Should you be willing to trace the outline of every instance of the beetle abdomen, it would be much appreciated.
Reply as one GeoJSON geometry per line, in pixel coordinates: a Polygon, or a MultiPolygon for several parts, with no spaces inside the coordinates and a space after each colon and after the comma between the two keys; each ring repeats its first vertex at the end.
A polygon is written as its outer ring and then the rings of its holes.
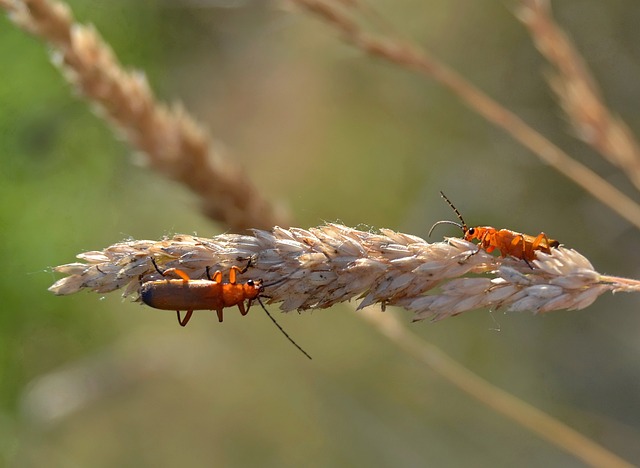
{"type": "Polygon", "coordinates": [[[144,283],[140,290],[140,297],[143,302],[149,306],[157,309],[166,310],[217,310],[225,307],[221,295],[221,284],[206,280],[192,280],[188,282],[181,280],[159,280],[144,283]]]}

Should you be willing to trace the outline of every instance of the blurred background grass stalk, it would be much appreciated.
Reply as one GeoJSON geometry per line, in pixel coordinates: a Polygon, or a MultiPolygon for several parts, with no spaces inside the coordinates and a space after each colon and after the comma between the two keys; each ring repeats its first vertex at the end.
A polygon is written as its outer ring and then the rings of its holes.
{"type": "MultiPolygon", "coordinates": [[[[340,32],[346,40],[369,54],[379,57],[435,80],[448,89],[474,111],[506,132],[545,162],[640,229],[640,206],[593,171],[570,156],[528,125],[523,120],[478,89],[463,77],[411,42],[391,36],[376,36],[363,30],[346,10],[350,8],[358,13],[360,2],[342,2],[338,0],[291,0],[317,15],[340,32]]],[[[554,88],[568,96],[562,102],[576,128],[584,129],[584,113],[579,111],[588,106],[578,104],[587,101],[602,111],[604,107],[596,96],[595,86],[586,86],[591,80],[578,55],[548,16],[549,9],[547,0],[525,0],[522,4],[519,16],[535,35],[536,42],[542,51],[553,51],[557,46],[566,52],[554,62],[562,64],[562,69],[574,71],[555,77],[554,88]],[[561,87],[566,91],[578,88],[578,92],[562,92],[561,87]]],[[[624,123],[607,112],[600,112],[599,118],[592,120],[588,130],[580,132],[588,143],[592,144],[612,161],[618,164],[630,178],[639,180],[640,154],[632,135],[624,123]],[[600,138],[592,137],[596,133],[600,138]]]]}

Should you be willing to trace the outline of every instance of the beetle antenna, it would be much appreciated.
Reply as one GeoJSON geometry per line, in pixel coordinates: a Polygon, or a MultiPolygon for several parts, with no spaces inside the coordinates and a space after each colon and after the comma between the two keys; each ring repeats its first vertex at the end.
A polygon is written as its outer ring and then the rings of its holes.
{"type": "Polygon", "coordinates": [[[291,275],[291,274],[272,282],[267,284],[263,284],[262,287],[265,288],[277,285],[282,283],[288,279],[291,275]]]}
{"type": "MultiPolygon", "coordinates": [[[[289,274],[273,282],[266,284],[259,285],[263,288],[272,286],[277,285],[287,280],[296,271],[294,271],[289,274]]],[[[254,254],[248,258],[248,262],[246,266],[240,271],[240,275],[241,274],[245,273],[250,267],[254,265],[255,261],[254,259],[257,259],[258,254],[254,254]]],[[[245,260],[246,258],[241,257],[237,257],[237,260],[245,260]]]]}
{"type": "Polygon", "coordinates": [[[290,342],[308,358],[311,360],[313,358],[297,344],[284,330],[272,316],[267,309],[261,300],[259,295],[256,298],[267,315],[271,320],[290,342]]]}
{"type": "Polygon", "coordinates": [[[287,280],[293,276],[297,271],[300,271],[297,269],[273,282],[265,284],[262,284],[263,288],[274,286],[286,281],[287,280]]]}
{"type": "Polygon", "coordinates": [[[442,198],[443,198],[456,214],[458,218],[462,224],[462,228],[465,233],[468,229],[468,228],[462,216],[458,210],[442,191],[440,191],[440,194],[442,198]]]}
{"type": "Polygon", "coordinates": [[[432,232],[437,225],[444,224],[451,224],[456,226],[462,229],[463,233],[465,233],[465,226],[462,225],[453,221],[445,220],[441,221],[439,221],[434,224],[431,228],[428,234],[429,238],[430,237],[432,232]]]}

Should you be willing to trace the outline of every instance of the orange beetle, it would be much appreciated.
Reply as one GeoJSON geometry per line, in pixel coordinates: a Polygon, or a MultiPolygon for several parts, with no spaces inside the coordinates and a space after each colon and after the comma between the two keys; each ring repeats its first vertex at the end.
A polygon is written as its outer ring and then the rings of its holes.
{"type": "Polygon", "coordinates": [[[530,266],[529,262],[535,260],[535,251],[541,251],[548,254],[551,254],[551,248],[556,248],[560,245],[558,241],[548,238],[546,234],[542,232],[535,236],[520,233],[506,229],[499,229],[489,226],[482,226],[469,228],[460,213],[448,198],[440,191],[441,196],[449,205],[453,209],[461,223],[445,220],[436,222],[431,228],[429,232],[429,237],[436,225],[445,224],[451,224],[457,226],[462,229],[464,239],[468,241],[479,240],[479,249],[483,248],[489,253],[496,249],[500,251],[502,257],[509,255],[523,260],[530,266]]]}
{"type": "Polygon", "coordinates": [[[262,282],[250,280],[245,283],[237,283],[236,278],[237,273],[242,274],[248,269],[249,265],[242,270],[236,266],[232,266],[229,273],[229,283],[222,283],[222,273],[217,270],[211,278],[208,266],[206,270],[208,279],[193,280],[183,270],[172,268],[162,271],[152,259],[155,269],[163,276],[173,273],[182,279],[167,279],[145,282],[140,289],[140,297],[143,302],[153,308],[164,310],[176,310],[179,324],[184,327],[189,321],[194,310],[216,310],[219,322],[223,322],[223,308],[237,305],[243,316],[247,314],[252,302],[263,292],[262,282]],[[183,320],[180,316],[180,310],[186,310],[187,312],[183,320]],[[245,309],[244,302],[248,300],[249,304],[245,309]]]}
{"type": "Polygon", "coordinates": [[[223,308],[237,306],[243,316],[247,314],[254,300],[258,301],[268,316],[289,341],[311,360],[311,357],[289,336],[269,313],[260,298],[264,290],[262,280],[249,280],[244,283],[237,283],[236,275],[247,271],[251,264],[251,259],[244,269],[232,265],[229,274],[229,283],[222,282],[222,272],[217,270],[211,278],[209,267],[206,268],[207,279],[194,280],[190,278],[185,271],[175,268],[161,270],[153,258],[150,259],[157,272],[163,276],[173,273],[181,279],[165,279],[149,281],[142,284],[140,290],[140,299],[147,305],[156,309],[176,311],[179,324],[184,327],[189,322],[194,310],[216,310],[219,322],[223,322],[223,308]],[[180,310],[187,310],[184,320],[180,317],[180,310]]]}

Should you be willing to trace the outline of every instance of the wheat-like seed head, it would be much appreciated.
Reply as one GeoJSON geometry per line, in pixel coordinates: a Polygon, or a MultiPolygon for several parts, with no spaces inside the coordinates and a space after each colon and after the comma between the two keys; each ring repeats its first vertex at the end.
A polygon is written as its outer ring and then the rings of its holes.
{"type": "Polygon", "coordinates": [[[277,227],[270,231],[255,230],[253,236],[225,234],[210,238],[181,235],[159,241],[130,241],[116,244],[103,250],[83,253],[77,256],[85,263],[73,263],[56,267],[55,271],[68,275],[55,283],[49,290],[63,296],[86,288],[101,293],[122,289],[124,297],[136,293],[144,282],[161,278],[151,262],[151,257],[161,266],[181,269],[194,279],[206,278],[206,267],[227,272],[232,265],[243,267],[250,262],[251,266],[239,280],[260,279],[265,283],[269,303],[279,303],[283,311],[327,308],[337,303],[360,298],[359,309],[374,304],[400,306],[415,313],[414,320],[439,319],[480,308],[505,308],[516,311],[547,312],[562,309],[581,309],[589,305],[604,291],[638,290],[638,284],[631,280],[603,276],[596,272],[587,259],[574,250],[563,248],[553,249],[551,254],[538,253],[531,266],[522,260],[492,256],[474,244],[458,238],[450,238],[445,242],[429,243],[418,237],[383,229],[378,232],[359,231],[336,223],[306,230],[297,228],[285,229],[277,227]]]}
{"type": "Polygon", "coordinates": [[[519,9],[519,18],[529,29],[538,49],[556,70],[550,78],[550,84],[578,137],[593,147],[612,163],[621,168],[640,190],[640,146],[633,133],[623,120],[608,109],[596,82],[584,60],[568,36],[553,19],[549,0],[524,0],[519,9]]]}
{"type": "Polygon", "coordinates": [[[212,219],[221,221],[235,231],[241,231],[251,227],[270,227],[278,223],[289,223],[284,211],[268,202],[249,178],[243,168],[219,153],[220,144],[215,145],[206,129],[192,117],[178,104],[168,106],[158,101],[149,85],[143,72],[125,69],[109,46],[93,27],[76,23],[67,5],[61,2],[42,0],[0,0],[0,8],[4,8],[17,25],[50,43],[54,63],[59,66],[76,91],[89,101],[98,115],[110,122],[116,132],[132,146],[145,155],[144,161],[152,168],[185,185],[198,195],[204,212],[212,219]]]}

